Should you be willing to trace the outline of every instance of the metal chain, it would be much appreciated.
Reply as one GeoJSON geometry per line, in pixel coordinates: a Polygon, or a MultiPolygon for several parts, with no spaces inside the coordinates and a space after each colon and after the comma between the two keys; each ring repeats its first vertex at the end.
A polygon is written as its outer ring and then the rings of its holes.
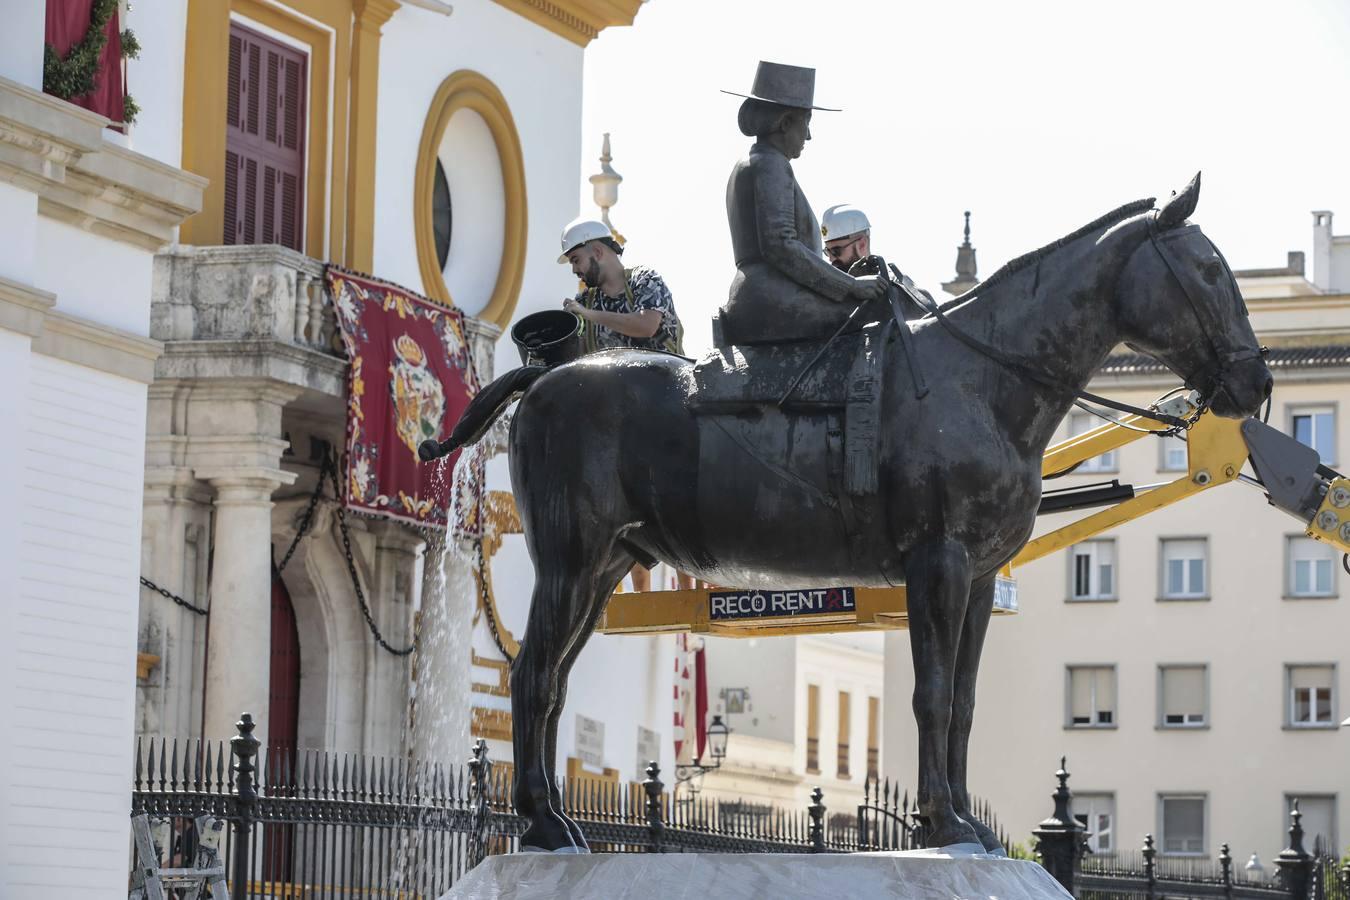
{"type": "Polygon", "coordinates": [[[364,596],[354,561],[337,474],[337,466],[334,454],[330,451],[325,457],[320,477],[321,482],[325,475],[329,478],[337,501],[336,512],[345,560],[361,610],[369,628],[377,643],[383,648],[395,656],[407,656],[413,653],[417,646],[416,641],[405,648],[397,648],[388,643],[379,630],[364,596]]]}
{"type": "Polygon", "coordinates": [[[181,597],[159,586],[142,575],[139,580],[142,586],[154,590],[162,596],[187,609],[196,614],[203,616],[208,616],[208,610],[197,606],[193,604],[181,597]]]}
{"type": "Polygon", "coordinates": [[[494,643],[504,658],[509,662],[514,662],[515,657],[507,648],[501,636],[488,584],[489,572],[483,549],[483,530],[487,526],[482,514],[482,504],[480,499],[480,514],[479,518],[480,534],[475,542],[479,575],[480,602],[494,643]]]}
{"type": "Polygon", "coordinates": [[[307,534],[312,525],[313,516],[322,493],[324,478],[324,470],[328,462],[327,454],[325,455],[314,489],[295,536],[277,567],[278,574],[283,571],[297,548],[301,539],[307,534]]]}

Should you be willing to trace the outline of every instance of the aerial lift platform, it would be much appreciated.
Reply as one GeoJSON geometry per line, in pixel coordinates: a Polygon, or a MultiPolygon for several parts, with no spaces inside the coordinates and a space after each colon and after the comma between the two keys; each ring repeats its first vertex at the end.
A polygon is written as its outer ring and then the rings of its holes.
{"type": "MultiPolygon", "coordinates": [[[[1350,479],[1320,463],[1317,452],[1255,418],[1235,421],[1204,412],[1184,434],[1188,458],[1187,472],[1171,482],[1137,487],[1115,481],[1044,491],[1039,511],[1041,515],[1098,507],[1105,508],[1032,539],[998,576],[993,614],[1014,615],[1018,609],[1014,569],[1219,485],[1240,481],[1262,491],[1271,505],[1301,520],[1308,536],[1350,553],[1350,479]],[[1250,462],[1253,476],[1242,470],[1250,462]]],[[[695,633],[723,637],[756,637],[907,628],[907,588],[821,587],[788,592],[749,588],[615,593],[597,630],[607,634],[695,633]]],[[[1168,428],[1161,420],[1137,415],[1114,420],[1048,448],[1041,471],[1046,480],[1067,474],[1087,460],[1168,428]]],[[[1196,398],[1192,395],[1154,404],[1153,410],[1183,419],[1196,413],[1196,398]]]]}

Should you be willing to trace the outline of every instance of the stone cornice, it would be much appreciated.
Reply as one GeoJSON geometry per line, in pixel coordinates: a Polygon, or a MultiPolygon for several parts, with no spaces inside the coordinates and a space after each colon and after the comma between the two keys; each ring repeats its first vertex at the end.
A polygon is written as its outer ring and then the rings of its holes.
{"type": "Polygon", "coordinates": [[[41,331],[44,320],[56,302],[55,295],[0,277],[0,327],[18,333],[36,337],[41,331]]]}
{"type": "Polygon", "coordinates": [[[37,353],[147,384],[153,379],[156,360],[163,351],[163,343],[146,337],[57,311],[47,311],[40,333],[33,339],[33,351],[37,353]]]}
{"type": "Polygon", "coordinates": [[[0,78],[0,179],[40,194],[48,187],[65,181],[67,167],[88,153],[96,151],[103,145],[102,131],[109,122],[106,118],[5,78],[0,78]]]}
{"type": "Polygon", "coordinates": [[[0,179],[39,195],[39,211],[48,216],[151,251],[173,241],[175,226],[200,209],[207,180],[106,141],[102,135],[108,119],[12,81],[0,77],[0,179]]]}
{"type": "Polygon", "coordinates": [[[498,4],[580,46],[584,47],[607,27],[631,25],[644,0],[495,0],[498,4]]]}

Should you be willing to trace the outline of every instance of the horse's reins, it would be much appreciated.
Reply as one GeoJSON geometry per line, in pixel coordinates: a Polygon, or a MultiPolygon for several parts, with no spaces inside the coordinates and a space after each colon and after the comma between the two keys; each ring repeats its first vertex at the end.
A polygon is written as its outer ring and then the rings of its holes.
{"type": "MultiPolygon", "coordinates": [[[[1086,401],[1132,415],[1140,416],[1167,424],[1168,428],[1154,433],[1165,436],[1188,430],[1209,407],[1214,393],[1221,388],[1222,377],[1231,363],[1265,355],[1262,348],[1242,348],[1225,352],[1220,350],[1185,281],[1180,278],[1175,265],[1157,236],[1156,211],[1149,223],[1150,242],[1180,287],[1213,352],[1214,360],[1197,373],[1184,379],[1187,385],[1201,391],[1201,400],[1195,411],[1186,419],[1154,410],[1148,410],[1069,386],[965,332],[948,318],[936,302],[930,306],[915,292],[908,289],[898,277],[892,281],[915,302],[929,313],[953,336],[970,348],[1027,379],[1055,391],[1072,391],[1078,401],[1086,401]],[[1209,375],[1211,368],[1214,372],[1207,391],[1196,383],[1201,376],[1209,375]]],[[[1227,263],[1215,247],[1226,269],[1227,263]]]]}

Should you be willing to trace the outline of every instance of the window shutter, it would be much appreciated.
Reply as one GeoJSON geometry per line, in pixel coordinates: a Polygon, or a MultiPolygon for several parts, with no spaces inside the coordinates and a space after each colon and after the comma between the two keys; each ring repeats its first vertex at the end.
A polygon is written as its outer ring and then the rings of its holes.
{"type": "Polygon", "coordinates": [[[1164,669],[1163,680],[1164,716],[1198,716],[1204,713],[1204,670],[1200,668],[1182,667],[1164,669]]]}
{"type": "Polygon", "coordinates": [[[304,98],[306,87],[306,57],[294,49],[237,24],[231,24],[228,82],[224,244],[277,243],[300,251],[303,228],[304,130],[304,98]]]}

